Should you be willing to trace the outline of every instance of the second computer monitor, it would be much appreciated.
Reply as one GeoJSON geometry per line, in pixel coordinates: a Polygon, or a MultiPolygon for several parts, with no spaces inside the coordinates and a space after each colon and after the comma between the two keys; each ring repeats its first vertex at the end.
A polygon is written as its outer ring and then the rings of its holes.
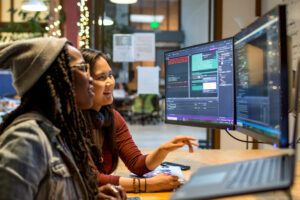
{"type": "Polygon", "coordinates": [[[285,6],[278,6],[257,20],[235,36],[234,39],[236,78],[236,111],[237,125],[236,129],[266,143],[270,143],[277,144],[282,147],[288,146],[288,91],[286,33],[286,29],[285,6]]]}
{"type": "Polygon", "coordinates": [[[234,81],[233,58],[233,38],[193,46],[165,53],[165,73],[166,97],[165,122],[167,123],[196,126],[218,128],[233,128],[235,123],[234,112],[234,81]]]}

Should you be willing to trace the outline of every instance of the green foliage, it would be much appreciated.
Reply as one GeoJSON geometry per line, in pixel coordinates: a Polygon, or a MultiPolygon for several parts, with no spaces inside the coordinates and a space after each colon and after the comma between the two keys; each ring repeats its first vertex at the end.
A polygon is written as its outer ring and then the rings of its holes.
{"type": "Polygon", "coordinates": [[[45,29],[45,24],[47,23],[42,23],[42,21],[48,21],[48,15],[44,18],[42,19],[40,15],[41,11],[33,12],[29,12],[21,10],[15,9],[11,9],[11,8],[7,11],[11,14],[16,14],[21,17],[24,22],[23,23],[17,22],[9,22],[6,27],[2,28],[0,31],[0,42],[13,41],[22,39],[26,39],[36,37],[41,37],[47,32],[45,29]]]}

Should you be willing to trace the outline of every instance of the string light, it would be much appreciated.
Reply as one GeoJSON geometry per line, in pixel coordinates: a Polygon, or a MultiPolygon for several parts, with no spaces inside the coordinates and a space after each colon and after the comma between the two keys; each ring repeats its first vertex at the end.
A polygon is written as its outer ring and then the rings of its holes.
{"type": "MultiPolygon", "coordinates": [[[[81,1],[77,3],[77,5],[79,8],[80,14],[80,18],[78,23],[77,21],[77,26],[79,27],[79,31],[78,36],[80,37],[80,41],[79,44],[80,48],[89,48],[90,29],[89,24],[89,11],[87,5],[86,7],[86,2],[89,0],[79,0],[81,1]]],[[[45,29],[49,34],[49,36],[57,37],[61,37],[62,34],[60,28],[59,29],[60,23],[60,21],[59,20],[53,21],[49,20],[49,26],[45,27],[45,29]]],[[[57,7],[53,9],[55,13],[59,13],[62,9],[62,7],[63,6],[59,5],[57,7]]]]}
{"type": "MultiPolygon", "coordinates": [[[[60,21],[57,19],[56,21],[50,20],[49,21],[49,26],[47,26],[46,25],[45,30],[48,32],[49,36],[56,37],[61,37],[62,35],[61,31],[59,25],[60,27],[60,21]]],[[[59,13],[62,9],[62,7],[63,6],[59,5],[57,7],[53,9],[55,13],[59,13]]]]}
{"type": "Polygon", "coordinates": [[[89,48],[90,29],[89,26],[89,12],[88,7],[84,4],[86,4],[87,0],[80,0],[77,4],[80,10],[80,20],[77,24],[78,27],[79,25],[79,32],[78,34],[80,38],[79,44],[80,48],[89,48]]]}

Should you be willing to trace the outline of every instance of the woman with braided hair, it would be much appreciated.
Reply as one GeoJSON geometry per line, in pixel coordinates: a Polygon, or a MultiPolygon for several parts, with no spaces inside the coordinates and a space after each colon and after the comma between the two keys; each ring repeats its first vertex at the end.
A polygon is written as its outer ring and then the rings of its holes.
{"type": "MultiPolygon", "coordinates": [[[[91,107],[94,95],[92,83],[93,79],[88,76],[88,67],[79,51],[68,43],[66,39],[48,38],[33,39],[13,42],[0,45],[0,68],[11,68],[14,86],[21,99],[21,105],[5,117],[0,127],[0,199],[104,199],[127,198],[123,193],[108,185],[98,188],[96,176],[93,171],[94,167],[89,164],[90,159],[89,154],[93,145],[88,133],[84,118],[80,110],[91,107]]],[[[95,150],[92,155],[98,155],[95,150]]]]}

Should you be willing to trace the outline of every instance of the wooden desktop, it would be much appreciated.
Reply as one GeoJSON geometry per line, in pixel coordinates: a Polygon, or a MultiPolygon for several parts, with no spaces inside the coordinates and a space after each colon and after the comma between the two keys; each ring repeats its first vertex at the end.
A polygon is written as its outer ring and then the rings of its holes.
{"type": "MultiPolygon", "coordinates": [[[[233,162],[246,160],[271,156],[283,154],[277,150],[201,150],[197,149],[194,153],[188,153],[188,150],[179,150],[172,152],[167,156],[166,161],[174,162],[186,165],[190,165],[192,169],[183,172],[184,175],[187,181],[193,172],[195,172],[199,167],[203,167],[213,165],[223,164],[233,162]]],[[[283,199],[281,200],[289,199],[287,193],[284,191],[269,191],[271,192],[266,192],[248,195],[242,195],[233,197],[221,198],[224,199],[244,199],[248,200],[261,199],[259,200],[268,199],[283,199]]],[[[137,196],[141,198],[141,200],[165,200],[170,198],[172,192],[158,192],[156,193],[127,193],[127,197],[137,196]]],[[[291,192],[293,199],[300,199],[300,162],[297,162],[296,167],[294,183],[293,187],[291,188],[291,192]]],[[[117,169],[114,175],[118,175],[122,176],[127,177],[129,176],[129,172],[121,160],[117,169]]],[[[142,150],[143,154],[148,154],[154,150],[142,150]]]]}

